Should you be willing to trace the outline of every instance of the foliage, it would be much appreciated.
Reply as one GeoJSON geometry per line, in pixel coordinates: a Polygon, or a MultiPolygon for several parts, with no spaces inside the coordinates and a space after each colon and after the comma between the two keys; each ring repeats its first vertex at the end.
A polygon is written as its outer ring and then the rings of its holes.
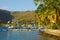
{"type": "MultiPolygon", "coordinates": [[[[59,28],[60,16],[60,0],[34,0],[34,1],[37,5],[35,6],[38,6],[36,12],[36,17],[39,19],[35,21],[38,21],[38,25],[40,23],[42,25],[49,25],[53,24],[52,21],[54,21],[56,25],[56,27],[54,25],[53,28],[55,27],[56,28],[57,27],[59,30],[60,26],[59,28]],[[40,5],[39,3],[40,1],[40,5]],[[59,21],[59,22],[58,23],[58,21],[59,21]]],[[[50,25],[50,27],[51,27],[51,26],[50,25]]]]}
{"type": "Polygon", "coordinates": [[[11,15],[10,11],[2,10],[0,8],[0,19],[1,21],[0,22],[3,23],[7,23],[8,21],[12,21],[13,16],[11,15]]]}
{"type": "Polygon", "coordinates": [[[17,21],[19,21],[19,25],[26,24],[33,24],[34,22],[34,18],[35,20],[34,15],[34,11],[13,11],[13,12],[5,10],[0,9],[0,24],[4,24],[2,25],[7,24],[8,25],[12,25],[16,24],[17,21]],[[8,21],[12,23],[14,24],[7,23],[8,21]]]}
{"type": "Polygon", "coordinates": [[[36,22],[34,22],[35,18],[34,16],[35,12],[33,11],[13,11],[15,12],[11,12],[11,15],[15,16],[14,17],[13,22],[16,23],[18,19],[20,25],[26,24],[24,25],[26,26],[28,24],[32,24],[36,22]]]}

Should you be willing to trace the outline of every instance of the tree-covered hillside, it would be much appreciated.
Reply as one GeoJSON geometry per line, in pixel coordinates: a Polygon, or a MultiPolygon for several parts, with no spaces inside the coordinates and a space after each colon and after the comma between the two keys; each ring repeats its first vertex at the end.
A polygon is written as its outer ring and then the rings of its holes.
{"type": "Polygon", "coordinates": [[[12,16],[10,11],[5,10],[1,10],[0,8],[0,23],[4,23],[5,25],[9,20],[11,22],[13,18],[13,16],[12,16]]]}
{"type": "Polygon", "coordinates": [[[32,11],[15,11],[10,13],[12,14],[11,15],[15,16],[14,17],[13,22],[19,21],[21,23],[27,23],[25,22],[30,23],[34,22],[35,17],[34,16],[35,14],[34,13],[36,12],[32,11]]]}
{"type": "Polygon", "coordinates": [[[1,10],[0,8],[0,22],[4,24],[7,24],[9,20],[11,24],[12,22],[15,23],[16,23],[18,20],[20,24],[24,24],[29,23],[27,24],[31,23],[30,24],[35,22],[34,18],[35,20],[34,14],[35,16],[35,12],[33,11],[15,11],[11,12],[13,11],[1,10]]]}

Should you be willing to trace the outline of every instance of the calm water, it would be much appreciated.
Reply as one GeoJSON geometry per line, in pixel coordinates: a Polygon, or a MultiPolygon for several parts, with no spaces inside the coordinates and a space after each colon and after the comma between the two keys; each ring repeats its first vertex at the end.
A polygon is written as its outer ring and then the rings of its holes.
{"type": "Polygon", "coordinates": [[[59,40],[55,37],[49,37],[45,35],[46,36],[41,35],[38,31],[7,31],[5,32],[1,31],[0,34],[0,40],[59,40]]]}

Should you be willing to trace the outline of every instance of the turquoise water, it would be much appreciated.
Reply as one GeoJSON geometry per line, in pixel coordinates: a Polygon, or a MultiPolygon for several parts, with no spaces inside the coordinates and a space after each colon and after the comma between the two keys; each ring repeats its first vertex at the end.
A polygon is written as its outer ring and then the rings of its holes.
{"type": "Polygon", "coordinates": [[[41,35],[38,31],[0,31],[0,40],[58,40],[52,37],[49,37],[45,35],[46,36],[41,35]]]}

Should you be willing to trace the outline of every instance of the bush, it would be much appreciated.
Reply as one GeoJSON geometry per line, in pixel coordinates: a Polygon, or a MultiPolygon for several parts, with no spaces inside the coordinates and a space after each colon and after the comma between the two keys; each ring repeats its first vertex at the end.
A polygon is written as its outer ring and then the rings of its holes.
{"type": "Polygon", "coordinates": [[[54,23],[51,27],[51,29],[57,29],[56,23],[55,25],[54,23]]]}

